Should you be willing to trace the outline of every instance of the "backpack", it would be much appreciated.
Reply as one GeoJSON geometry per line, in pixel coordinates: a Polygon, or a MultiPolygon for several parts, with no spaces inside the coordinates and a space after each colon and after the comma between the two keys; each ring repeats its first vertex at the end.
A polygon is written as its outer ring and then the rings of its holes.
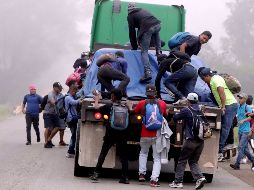
{"type": "Polygon", "coordinates": [[[66,80],[65,84],[68,86],[69,86],[69,82],[72,81],[77,81],[75,82],[79,83],[81,78],[81,73],[77,71],[79,71],[79,69],[73,73],[71,75],[70,74],[66,80]]]}
{"type": "Polygon", "coordinates": [[[187,108],[191,111],[193,119],[193,123],[192,132],[195,139],[203,140],[212,136],[212,131],[206,118],[201,110],[194,110],[193,108],[189,107],[187,108]]]}
{"type": "Polygon", "coordinates": [[[224,79],[226,84],[228,88],[232,93],[233,94],[235,94],[240,93],[241,89],[241,85],[239,81],[239,80],[232,76],[228,74],[224,73],[222,74],[218,74],[224,79]]]}
{"type": "Polygon", "coordinates": [[[187,38],[191,36],[192,35],[188,32],[180,32],[176,33],[173,37],[172,36],[168,42],[168,46],[171,50],[172,49],[182,44],[187,38]]]}
{"type": "Polygon", "coordinates": [[[128,108],[124,105],[120,104],[116,104],[114,103],[111,110],[111,117],[110,124],[111,128],[118,130],[123,130],[127,129],[129,122],[129,113],[128,108]]]}
{"type": "Polygon", "coordinates": [[[65,109],[65,97],[69,95],[65,95],[57,99],[56,104],[57,113],[60,119],[65,119],[67,118],[68,110],[65,109]]]}
{"type": "Polygon", "coordinates": [[[41,104],[40,105],[40,112],[42,112],[44,110],[48,100],[48,95],[45,95],[42,100],[41,104]]]}
{"type": "Polygon", "coordinates": [[[103,65],[103,64],[107,62],[111,62],[115,61],[116,57],[112,54],[104,54],[100,56],[99,56],[98,60],[96,62],[97,66],[99,67],[103,65]]]}
{"type": "Polygon", "coordinates": [[[146,99],[143,113],[143,123],[145,126],[145,128],[151,131],[155,131],[161,129],[163,121],[163,116],[161,112],[160,106],[158,100],[155,100],[154,102],[147,100],[146,99]]]}

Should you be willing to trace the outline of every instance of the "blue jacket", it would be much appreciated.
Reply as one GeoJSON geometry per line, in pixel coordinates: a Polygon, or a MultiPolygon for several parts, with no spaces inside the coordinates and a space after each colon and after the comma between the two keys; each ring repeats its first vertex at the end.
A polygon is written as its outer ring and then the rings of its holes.
{"type": "Polygon", "coordinates": [[[39,107],[42,101],[42,97],[36,94],[28,94],[24,96],[23,103],[24,107],[27,103],[26,110],[26,114],[37,115],[39,115],[39,108],[41,107],[39,107]]]}
{"type": "Polygon", "coordinates": [[[127,62],[124,58],[118,57],[115,62],[111,62],[111,64],[112,68],[113,68],[125,74],[127,74],[127,69],[128,65],[127,67],[127,62]]]}
{"type": "Polygon", "coordinates": [[[78,117],[77,110],[77,106],[79,103],[79,99],[75,100],[73,96],[69,95],[65,97],[65,108],[68,112],[67,115],[66,122],[70,122],[73,118],[74,117],[78,117]]]}

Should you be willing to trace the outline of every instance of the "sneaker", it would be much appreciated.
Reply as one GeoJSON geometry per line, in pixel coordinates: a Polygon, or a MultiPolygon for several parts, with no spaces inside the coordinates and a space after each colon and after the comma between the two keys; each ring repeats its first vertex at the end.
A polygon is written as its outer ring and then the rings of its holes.
{"type": "Polygon", "coordinates": [[[251,169],[254,173],[254,164],[253,162],[251,169]]]}
{"type": "Polygon", "coordinates": [[[169,183],[169,187],[172,188],[178,188],[182,189],[183,188],[183,184],[181,183],[176,183],[174,180],[170,185],[169,183]]]}
{"type": "Polygon", "coordinates": [[[234,164],[230,164],[230,167],[234,169],[235,170],[240,170],[240,166],[238,166],[234,164]]]}
{"type": "Polygon", "coordinates": [[[49,141],[49,142],[52,147],[56,146],[51,142],[53,141],[49,141]]]}
{"type": "Polygon", "coordinates": [[[129,181],[127,177],[125,178],[121,178],[119,181],[119,183],[125,184],[129,184],[129,181]]]}
{"type": "Polygon", "coordinates": [[[204,184],[208,181],[203,177],[199,179],[196,181],[196,186],[195,187],[196,189],[200,189],[203,188],[204,184]]]}
{"type": "Polygon", "coordinates": [[[63,141],[60,141],[59,144],[59,146],[68,146],[68,144],[63,141]]]}
{"type": "Polygon", "coordinates": [[[152,78],[151,72],[146,72],[144,76],[141,78],[139,82],[142,83],[148,83],[152,78]]]}
{"type": "Polygon", "coordinates": [[[146,181],[145,176],[144,174],[139,174],[139,182],[145,182],[146,181]]]}
{"type": "Polygon", "coordinates": [[[236,145],[232,144],[227,144],[223,149],[223,151],[229,150],[237,147],[236,145]]]}
{"type": "Polygon", "coordinates": [[[218,162],[224,162],[225,160],[225,159],[222,153],[219,153],[218,156],[218,162]]]}
{"type": "Polygon", "coordinates": [[[52,148],[52,144],[51,146],[50,142],[46,142],[48,143],[44,144],[44,148],[52,148]]]}
{"type": "Polygon", "coordinates": [[[95,172],[91,175],[93,176],[88,177],[93,181],[98,181],[98,174],[99,173],[95,172]]]}
{"type": "Polygon", "coordinates": [[[74,158],[75,156],[75,154],[73,154],[67,153],[66,156],[68,158],[74,158]]]}
{"type": "Polygon", "coordinates": [[[160,187],[160,183],[159,185],[158,181],[152,180],[150,182],[150,186],[153,187],[160,187]]]}
{"type": "Polygon", "coordinates": [[[240,164],[246,164],[247,162],[247,158],[243,158],[240,162],[240,164]]]}
{"type": "Polygon", "coordinates": [[[26,145],[31,145],[31,142],[27,141],[29,142],[26,142],[26,145]]]}

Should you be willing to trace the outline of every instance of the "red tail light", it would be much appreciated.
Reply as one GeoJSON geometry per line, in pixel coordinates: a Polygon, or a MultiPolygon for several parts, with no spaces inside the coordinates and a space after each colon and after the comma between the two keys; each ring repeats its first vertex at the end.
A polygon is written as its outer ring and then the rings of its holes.
{"type": "Polygon", "coordinates": [[[101,113],[98,112],[94,114],[95,119],[100,120],[102,117],[101,113]]]}

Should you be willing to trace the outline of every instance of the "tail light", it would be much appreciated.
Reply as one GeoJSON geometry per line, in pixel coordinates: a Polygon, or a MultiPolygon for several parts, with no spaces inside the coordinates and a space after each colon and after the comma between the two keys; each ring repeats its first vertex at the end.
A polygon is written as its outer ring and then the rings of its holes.
{"type": "Polygon", "coordinates": [[[95,119],[100,120],[102,117],[101,113],[99,112],[98,112],[94,114],[95,119]]]}
{"type": "Polygon", "coordinates": [[[107,115],[103,115],[103,118],[106,120],[110,119],[109,118],[109,116],[107,115]]]}
{"type": "Polygon", "coordinates": [[[137,117],[137,120],[141,120],[142,118],[142,116],[140,115],[135,116],[137,117]]]}

